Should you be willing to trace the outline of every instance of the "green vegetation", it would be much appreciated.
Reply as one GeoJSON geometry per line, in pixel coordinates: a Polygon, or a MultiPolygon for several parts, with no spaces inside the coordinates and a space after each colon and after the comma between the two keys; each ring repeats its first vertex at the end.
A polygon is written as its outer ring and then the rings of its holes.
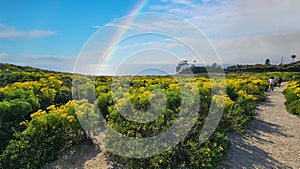
{"type": "Polygon", "coordinates": [[[23,132],[15,134],[16,138],[10,141],[8,145],[3,153],[0,157],[0,168],[41,168],[45,163],[56,159],[60,152],[74,144],[79,143],[86,138],[84,132],[81,127],[76,117],[74,106],[72,101],[70,101],[64,105],[59,107],[55,107],[54,105],[50,106],[44,111],[40,110],[30,115],[31,119],[30,122],[24,121],[19,124],[27,127],[23,132]]]}
{"type": "Polygon", "coordinates": [[[292,80],[290,80],[288,84],[285,86],[284,93],[286,100],[285,104],[288,111],[293,114],[298,115],[300,118],[300,84],[299,77],[300,79],[300,74],[298,73],[293,76],[292,80]]]}
{"type": "MultiPolygon", "coordinates": [[[[144,76],[115,78],[106,76],[101,76],[94,78],[76,74],[73,82],[80,85],[72,87],[72,75],[67,73],[58,73],[31,68],[26,68],[4,64],[4,66],[0,64],[2,77],[7,80],[1,84],[0,93],[0,127],[1,143],[0,168],[39,168],[48,162],[57,159],[60,152],[87,139],[91,134],[96,135],[99,131],[95,130],[100,120],[104,120],[111,128],[125,136],[143,138],[155,136],[165,131],[176,122],[179,111],[188,112],[195,102],[199,101],[200,109],[196,109],[193,113],[198,114],[195,123],[187,136],[176,145],[162,154],[146,158],[126,158],[108,152],[107,155],[126,168],[213,168],[222,158],[229,146],[227,135],[234,130],[243,134],[254,115],[256,103],[265,99],[265,92],[268,88],[268,79],[270,75],[277,77],[281,75],[285,81],[294,77],[292,73],[246,74],[227,74],[226,85],[227,95],[221,97],[211,96],[212,84],[208,78],[199,76],[193,79],[188,76],[181,80],[185,83],[179,84],[172,76],[144,76]],[[224,113],[217,128],[209,140],[202,144],[198,144],[200,132],[206,119],[212,102],[217,106],[225,104],[224,113]],[[157,106],[153,109],[163,112],[150,123],[140,123],[131,121],[121,115],[120,110],[134,113],[141,111],[151,112],[151,99],[155,99],[157,106]],[[87,126],[81,126],[79,122],[82,118],[90,120],[87,126]],[[122,87],[115,85],[120,83],[111,83],[115,79],[125,82],[122,87]],[[182,106],[182,100],[193,100],[185,103],[187,107],[182,106]],[[197,101],[193,99],[195,94],[201,95],[197,101]],[[189,89],[190,93],[185,93],[180,89],[189,89]],[[130,109],[127,105],[131,105],[135,109],[130,109]],[[15,77],[12,81],[9,77],[15,77]],[[100,110],[101,114],[96,110],[100,110]]],[[[117,148],[121,145],[113,144],[109,148],[117,148]]],[[[221,88],[224,84],[219,82],[216,86],[221,88]]],[[[110,134],[106,139],[110,140],[110,134]]]]}

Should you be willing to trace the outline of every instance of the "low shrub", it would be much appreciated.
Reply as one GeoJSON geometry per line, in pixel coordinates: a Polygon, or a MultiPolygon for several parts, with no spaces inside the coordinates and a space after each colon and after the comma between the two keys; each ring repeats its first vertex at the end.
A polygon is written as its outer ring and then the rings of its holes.
{"type": "Polygon", "coordinates": [[[73,105],[75,101],[69,101],[68,103],[62,106],[58,107],[52,106],[48,107],[46,111],[39,110],[31,115],[32,120],[30,122],[26,121],[22,122],[21,125],[26,125],[27,127],[24,131],[15,135],[17,139],[11,140],[1,156],[0,157],[0,168],[8,168],[12,169],[27,168],[29,169],[42,167],[45,163],[55,160],[58,156],[60,152],[74,144],[78,143],[85,139],[85,135],[76,117],[75,110],[73,105]]]}

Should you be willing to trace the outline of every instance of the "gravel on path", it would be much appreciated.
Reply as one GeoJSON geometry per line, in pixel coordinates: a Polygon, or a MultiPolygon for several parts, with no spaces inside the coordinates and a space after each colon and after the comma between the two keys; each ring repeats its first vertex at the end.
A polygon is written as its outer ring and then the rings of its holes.
{"type": "Polygon", "coordinates": [[[245,169],[276,169],[287,168],[300,169],[300,118],[287,112],[284,104],[285,98],[282,92],[283,90],[283,86],[279,87],[275,87],[274,91],[267,92],[268,97],[266,101],[260,103],[257,109],[257,113],[253,121],[250,122],[248,130],[245,135],[241,135],[234,133],[229,136],[232,146],[228,152],[225,159],[222,163],[220,168],[245,169]]]}
{"type": "Polygon", "coordinates": [[[115,168],[113,163],[108,159],[106,158],[105,154],[101,151],[99,147],[93,144],[92,141],[88,140],[81,144],[72,147],[61,154],[59,159],[44,166],[43,169],[108,169],[115,168]]]}

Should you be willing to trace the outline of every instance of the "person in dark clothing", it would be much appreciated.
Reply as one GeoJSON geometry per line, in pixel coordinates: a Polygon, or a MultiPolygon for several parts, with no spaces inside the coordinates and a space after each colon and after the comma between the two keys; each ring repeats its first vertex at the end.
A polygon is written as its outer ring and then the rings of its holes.
{"type": "Polygon", "coordinates": [[[278,80],[278,87],[280,87],[283,80],[282,77],[279,77],[278,80]]]}

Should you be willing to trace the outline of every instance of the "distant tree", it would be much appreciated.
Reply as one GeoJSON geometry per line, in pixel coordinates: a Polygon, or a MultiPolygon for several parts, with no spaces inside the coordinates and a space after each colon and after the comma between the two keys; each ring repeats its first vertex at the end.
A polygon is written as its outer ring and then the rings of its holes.
{"type": "Polygon", "coordinates": [[[218,63],[213,63],[211,67],[214,68],[220,68],[220,65],[216,64],[218,63]]]}
{"type": "Polygon", "coordinates": [[[291,58],[292,58],[292,62],[294,62],[294,60],[296,57],[296,55],[292,55],[291,58]]]}
{"type": "Polygon", "coordinates": [[[176,67],[176,72],[180,72],[185,69],[187,69],[189,64],[188,65],[188,60],[183,60],[179,62],[176,67]]]}
{"type": "Polygon", "coordinates": [[[266,59],[265,61],[265,65],[270,65],[270,59],[266,59]]]}
{"type": "Polygon", "coordinates": [[[218,66],[218,64],[216,63],[214,63],[210,66],[213,68],[217,68],[218,66]]]}

